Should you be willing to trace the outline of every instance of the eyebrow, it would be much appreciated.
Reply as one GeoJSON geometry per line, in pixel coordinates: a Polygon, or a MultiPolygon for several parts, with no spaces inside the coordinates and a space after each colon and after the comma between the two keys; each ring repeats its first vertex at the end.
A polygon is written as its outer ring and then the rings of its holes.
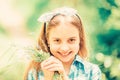
{"type": "Polygon", "coordinates": [[[72,38],[78,38],[76,37],[69,37],[72,38]]]}
{"type": "MultiPolygon", "coordinates": [[[[59,39],[61,38],[55,37],[51,38],[54,39],[59,39]]],[[[78,38],[76,37],[70,37],[67,39],[74,38],[78,38]]]]}

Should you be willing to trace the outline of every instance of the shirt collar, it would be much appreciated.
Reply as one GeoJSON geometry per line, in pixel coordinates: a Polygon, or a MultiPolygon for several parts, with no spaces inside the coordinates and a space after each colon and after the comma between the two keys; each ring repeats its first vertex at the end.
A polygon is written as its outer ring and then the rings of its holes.
{"type": "Polygon", "coordinates": [[[89,70],[89,66],[88,62],[83,59],[77,54],[75,57],[74,62],[76,62],[76,61],[81,64],[82,64],[83,68],[86,74],[89,70]]]}

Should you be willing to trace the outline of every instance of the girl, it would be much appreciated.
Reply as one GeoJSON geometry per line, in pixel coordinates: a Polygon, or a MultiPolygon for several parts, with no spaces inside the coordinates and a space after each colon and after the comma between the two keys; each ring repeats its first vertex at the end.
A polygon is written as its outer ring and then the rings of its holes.
{"type": "Polygon", "coordinates": [[[85,39],[85,35],[82,23],[80,17],[77,13],[77,11],[71,8],[65,7],[61,7],[63,8],[59,8],[49,13],[44,14],[38,19],[40,22],[44,22],[44,24],[41,28],[41,32],[39,38],[38,44],[40,49],[46,52],[48,52],[52,55],[49,58],[40,63],[35,63],[37,62],[32,61],[27,71],[26,72],[24,79],[27,80],[53,80],[53,76],[55,71],[58,71],[59,74],[62,75],[62,80],[101,80],[101,72],[97,65],[91,63],[86,61],[87,55],[87,51],[85,39]]]}

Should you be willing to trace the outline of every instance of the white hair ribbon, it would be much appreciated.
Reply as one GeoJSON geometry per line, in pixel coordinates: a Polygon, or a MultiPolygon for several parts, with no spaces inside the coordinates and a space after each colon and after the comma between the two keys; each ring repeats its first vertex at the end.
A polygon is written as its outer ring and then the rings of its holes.
{"type": "Polygon", "coordinates": [[[58,14],[60,14],[68,16],[76,15],[77,14],[77,10],[73,9],[74,8],[63,7],[62,8],[58,8],[50,12],[44,14],[39,17],[38,20],[40,22],[49,22],[53,17],[54,16],[58,14]]]}

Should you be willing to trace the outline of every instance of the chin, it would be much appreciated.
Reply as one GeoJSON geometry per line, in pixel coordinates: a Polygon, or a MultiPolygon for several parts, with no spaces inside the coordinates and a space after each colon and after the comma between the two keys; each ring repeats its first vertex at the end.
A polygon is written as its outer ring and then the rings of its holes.
{"type": "Polygon", "coordinates": [[[68,63],[72,61],[73,61],[73,59],[67,58],[60,58],[60,60],[64,63],[68,63]]]}

